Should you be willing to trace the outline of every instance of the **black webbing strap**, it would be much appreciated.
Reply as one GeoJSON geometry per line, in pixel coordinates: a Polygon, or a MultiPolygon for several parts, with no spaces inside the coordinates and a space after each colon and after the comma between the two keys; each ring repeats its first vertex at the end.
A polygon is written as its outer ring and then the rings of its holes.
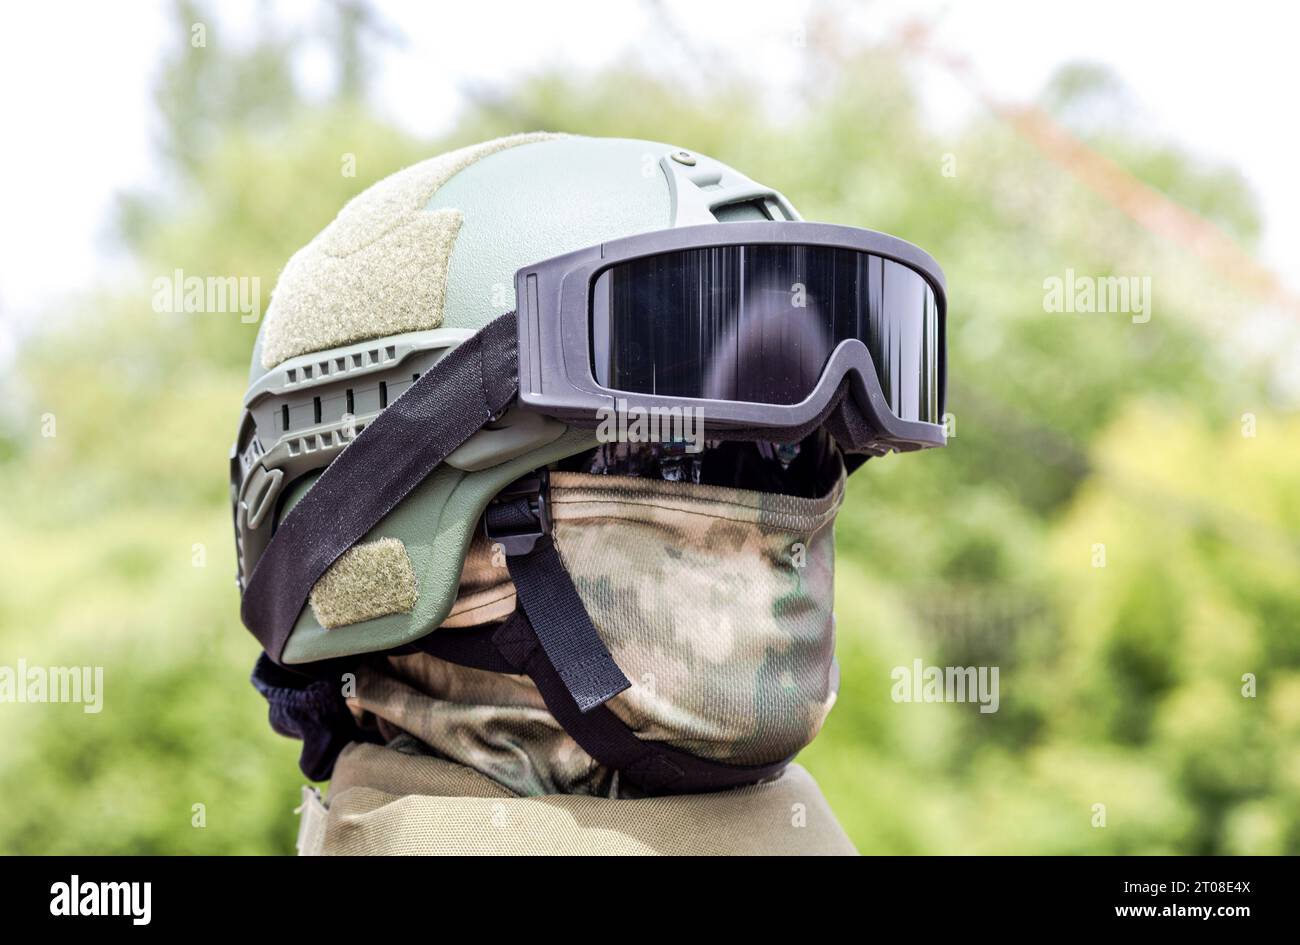
{"type": "Polygon", "coordinates": [[[603,643],[553,543],[545,510],[545,470],[525,480],[537,484],[537,492],[498,499],[484,513],[489,539],[500,535],[512,539],[528,538],[513,549],[506,547],[506,561],[517,595],[517,606],[525,612],[536,636],[569,695],[582,713],[591,711],[631,685],[603,643]]]}
{"type": "Polygon", "coordinates": [[[500,626],[436,630],[412,646],[450,662],[475,668],[527,675],[538,689],[548,709],[564,730],[594,759],[649,794],[704,793],[750,784],[775,776],[789,764],[790,758],[768,764],[748,766],[734,765],[695,756],[662,743],[641,740],[607,705],[581,712],[549,658],[525,612],[518,609],[500,626]]]}
{"type": "Polygon", "coordinates": [[[518,359],[516,319],[513,311],[496,319],[440,359],[401,396],[385,409],[334,459],[295,507],[283,518],[248,580],[241,605],[241,619],[276,663],[281,662],[285,644],[314,584],[340,555],[360,540],[450,454],[510,404],[517,394],[518,359]]]}

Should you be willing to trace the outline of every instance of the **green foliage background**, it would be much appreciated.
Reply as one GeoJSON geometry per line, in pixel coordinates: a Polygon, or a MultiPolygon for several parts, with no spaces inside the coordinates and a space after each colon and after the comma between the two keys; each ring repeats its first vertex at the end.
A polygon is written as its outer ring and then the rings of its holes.
{"type": "MultiPolygon", "coordinates": [[[[20,353],[0,433],[1,663],[105,666],[105,711],[88,716],[76,705],[0,705],[0,852],[292,852],[298,784],[296,744],[273,735],[247,678],[257,648],[238,623],[225,472],[255,330],[232,315],[158,315],[150,306],[150,279],[169,273],[258,275],[266,298],[281,265],[355,193],[402,166],[455,145],[536,128],[667,141],[709,153],[784,191],[808,218],[870,226],[922,244],[943,263],[950,281],[950,407],[958,425],[949,449],[870,462],[854,479],[838,530],[841,699],[819,739],[803,756],[861,851],[889,853],[1300,853],[1300,419],[1275,398],[1275,363],[1241,348],[1242,325],[1260,307],[1181,250],[1145,232],[992,115],[943,135],[926,128],[906,65],[889,48],[848,49],[810,34],[807,75],[796,106],[772,116],[741,80],[715,74],[703,91],[630,66],[592,77],[542,71],[521,84],[479,95],[446,138],[421,141],[379,120],[367,101],[367,13],[350,4],[324,11],[321,31],[341,69],[333,96],[308,100],[287,65],[297,38],[267,25],[252,48],[189,47],[189,23],[212,18],[181,3],[156,90],[164,175],[149,191],[122,195],[117,234],[139,277],[66,302],[20,353]],[[1069,268],[1081,274],[1150,274],[1155,315],[1141,326],[1122,316],[1045,314],[1042,281],[1069,268]],[[935,665],[1000,665],[1001,711],[892,702],[890,669],[918,658],[935,665]],[[1257,697],[1242,697],[1242,674],[1257,676],[1257,697]],[[342,154],[356,155],[356,178],[340,174],[342,154]],[[1093,567],[1094,544],[1106,544],[1106,567],[1093,567]],[[193,805],[202,803],[207,827],[192,827],[193,805]],[[1242,436],[1245,413],[1254,414],[1258,435],[1242,436]],[[1106,827],[1093,827],[1095,804],[1105,804],[1106,827]],[[41,436],[44,416],[53,415],[58,435],[41,436]]],[[[1041,93],[1040,103],[1099,151],[1250,247],[1260,215],[1239,177],[1146,136],[1125,115],[1112,77],[1074,67],[1041,93]]]]}

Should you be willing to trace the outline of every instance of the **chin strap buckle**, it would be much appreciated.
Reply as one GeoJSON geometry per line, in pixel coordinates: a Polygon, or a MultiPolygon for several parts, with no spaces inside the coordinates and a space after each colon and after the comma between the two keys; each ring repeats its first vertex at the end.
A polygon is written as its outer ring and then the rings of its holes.
{"type": "Polygon", "coordinates": [[[552,531],[549,510],[549,476],[547,468],[541,468],[513,482],[500,491],[490,502],[484,514],[484,533],[490,543],[500,546],[506,556],[526,555],[532,552],[538,540],[552,531]]]}

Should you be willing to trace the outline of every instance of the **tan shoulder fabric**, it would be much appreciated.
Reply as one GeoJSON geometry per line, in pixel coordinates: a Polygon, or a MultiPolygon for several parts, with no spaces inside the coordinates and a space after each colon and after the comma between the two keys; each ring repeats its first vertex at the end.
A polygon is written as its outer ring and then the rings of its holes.
{"type": "Polygon", "coordinates": [[[344,751],[337,764],[322,827],[312,829],[304,852],[337,855],[853,855],[857,852],[831,812],[813,778],[794,764],[780,777],[764,784],[711,794],[635,799],[613,799],[580,795],[514,796],[471,769],[432,757],[409,755],[384,747],[356,743],[344,751]]]}
{"type": "Polygon", "coordinates": [[[263,329],[262,366],[267,370],[291,357],[372,338],[440,327],[448,264],[463,215],[456,209],[425,210],[435,191],[458,172],[497,151],[558,136],[546,133],[531,133],[505,137],[453,151],[416,164],[383,179],[352,199],[329,226],[290,259],[275,286],[263,329]]]}

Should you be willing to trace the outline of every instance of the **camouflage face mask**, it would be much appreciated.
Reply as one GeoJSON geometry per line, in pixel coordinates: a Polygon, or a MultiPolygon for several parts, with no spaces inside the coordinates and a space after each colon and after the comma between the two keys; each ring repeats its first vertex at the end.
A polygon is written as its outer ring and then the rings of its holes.
{"type": "MultiPolygon", "coordinates": [[[[738,764],[763,764],[792,755],[814,739],[833,703],[839,679],[833,653],[833,520],[843,498],[843,475],[825,496],[811,499],[744,490],[656,480],[557,472],[551,478],[551,508],[556,544],[597,629],[633,686],[607,703],[642,739],[659,740],[703,757],[738,764]]],[[[476,768],[521,793],[618,793],[617,783],[554,723],[530,680],[459,667],[423,654],[390,659],[382,672],[363,673],[359,680],[358,705],[421,740],[440,754],[476,768]]],[[[502,619],[514,609],[514,595],[503,561],[483,541],[472,548],[455,608],[444,626],[465,626],[502,619]]]]}

